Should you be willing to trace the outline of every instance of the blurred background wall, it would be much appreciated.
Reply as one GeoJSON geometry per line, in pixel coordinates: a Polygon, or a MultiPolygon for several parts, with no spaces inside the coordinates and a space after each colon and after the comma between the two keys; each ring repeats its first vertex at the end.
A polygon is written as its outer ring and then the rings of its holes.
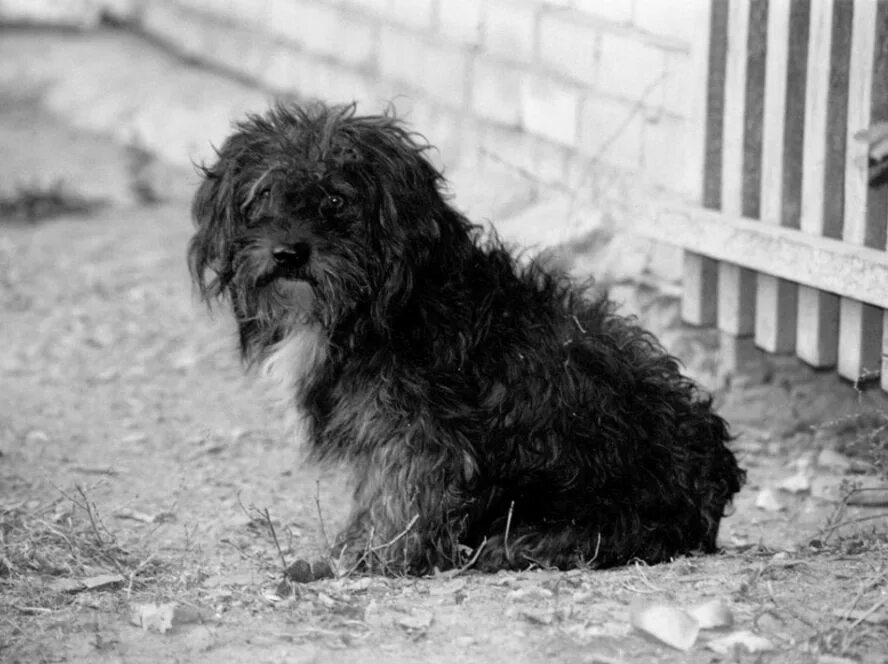
{"type": "Polygon", "coordinates": [[[357,101],[362,112],[379,111],[390,103],[436,146],[444,165],[498,163],[540,181],[568,187],[582,187],[592,168],[628,174],[645,186],[693,196],[700,178],[699,141],[694,132],[705,71],[696,41],[706,30],[706,0],[350,0],[0,0],[0,20],[92,25],[109,18],[134,28],[181,55],[247,80],[275,93],[340,102],[357,101]]]}

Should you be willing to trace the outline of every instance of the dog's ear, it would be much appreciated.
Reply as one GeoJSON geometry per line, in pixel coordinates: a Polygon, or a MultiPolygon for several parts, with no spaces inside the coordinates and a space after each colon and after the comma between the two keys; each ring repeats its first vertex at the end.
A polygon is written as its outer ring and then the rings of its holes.
{"type": "Polygon", "coordinates": [[[227,143],[213,166],[199,168],[203,179],[192,201],[192,218],[197,230],[189,244],[188,261],[191,274],[203,297],[207,299],[221,295],[222,276],[227,267],[229,248],[239,210],[236,199],[236,162],[226,155],[227,143]]]}
{"type": "Polygon", "coordinates": [[[399,158],[376,172],[378,221],[375,238],[379,255],[383,257],[381,287],[372,309],[372,316],[378,329],[385,329],[394,325],[410,301],[419,282],[431,278],[434,273],[460,271],[464,255],[471,245],[468,234],[471,225],[446,201],[439,188],[444,178],[426,158],[422,148],[400,144],[399,158]]]}

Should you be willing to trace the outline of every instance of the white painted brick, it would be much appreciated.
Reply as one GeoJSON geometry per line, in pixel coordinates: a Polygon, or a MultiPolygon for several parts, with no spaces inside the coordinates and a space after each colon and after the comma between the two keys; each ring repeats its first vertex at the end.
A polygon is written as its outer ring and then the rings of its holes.
{"type": "Polygon", "coordinates": [[[365,75],[350,69],[339,67],[331,79],[327,90],[323,97],[337,103],[346,103],[357,102],[364,105],[374,98],[374,88],[372,83],[365,75]]]}
{"type": "Polygon", "coordinates": [[[388,27],[383,27],[380,34],[378,67],[380,75],[389,79],[413,84],[421,73],[421,66],[423,43],[422,39],[419,35],[399,29],[388,27]]]}
{"type": "Polygon", "coordinates": [[[327,23],[318,23],[319,30],[313,27],[305,32],[301,42],[312,52],[328,56],[340,62],[360,67],[370,66],[375,60],[378,37],[378,28],[375,24],[364,21],[358,21],[340,14],[322,14],[327,23]]]}
{"type": "Polygon", "coordinates": [[[301,71],[303,77],[295,89],[299,94],[309,98],[330,101],[329,92],[335,79],[339,72],[331,67],[329,63],[306,56],[301,71]]]}
{"type": "Polygon", "coordinates": [[[357,14],[386,16],[389,4],[388,0],[334,0],[343,7],[343,9],[351,14],[357,14]]]}
{"type": "Polygon", "coordinates": [[[444,0],[439,4],[438,17],[438,27],[441,35],[446,39],[470,46],[475,46],[481,43],[483,18],[482,13],[482,3],[477,0],[444,0]]]}
{"type": "Polygon", "coordinates": [[[425,91],[428,95],[453,107],[462,107],[466,101],[469,62],[467,53],[456,48],[429,43],[421,34],[387,27],[383,29],[380,41],[379,70],[382,76],[406,83],[411,87],[425,91]]]}
{"type": "Polygon", "coordinates": [[[422,51],[420,66],[415,84],[432,98],[442,102],[453,108],[463,108],[467,101],[469,70],[469,61],[468,54],[456,48],[430,44],[426,44],[422,51]]]}
{"type": "Polygon", "coordinates": [[[660,100],[664,83],[665,55],[661,49],[647,44],[634,35],[619,35],[604,33],[601,37],[597,83],[599,90],[607,94],[639,101],[643,95],[648,94],[648,100],[660,100]]]}
{"type": "Polygon", "coordinates": [[[481,154],[479,162],[481,170],[505,171],[515,175],[522,173],[533,173],[534,163],[534,139],[518,129],[487,125],[481,129],[479,140],[481,154]]]}
{"type": "Polygon", "coordinates": [[[476,60],[473,72],[471,100],[472,110],[483,119],[517,127],[521,121],[521,86],[522,74],[518,69],[505,66],[499,62],[480,58],[476,60]]]}
{"type": "Polygon", "coordinates": [[[523,80],[521,90],[522,118],[524,128],[533,134],[567,146],[573,146],[577,140],[578,115],[581,99],[580,92],[576,89],[555,81],[548,80],[542,77],[528,77],[523,80]]]}
{"type": "Polygon", "coordinates": [[[519,5],[503,0],[489,0],[484,18],[484,47],[491,53],[507,57],[511,59],[529,62],[533,59],[535,47],[536,13],[534,5],[519,5]]]}
{"type": "Polygon", "coordinates": [[[332,103],[350,103],[354,101],[363,102],[373,97],[373,86],[361,74],[327,61],[321,60],[295,48],[283,46],[277,49],[271,58],[262,78],[263,83],[280,92],[295,94],[308,98],[316,98],[332,103]]]}
{"type": "Polygon", "coordinates": [[[431,148],[425,154],[439,170],[445,169],[448,165],[457,163],[461,139],[462,114],[449,110],[439,103],[418,101],[413,107],[411,114],[406,118],[411,128],[422,136],[431,148]]]}
{"type": "Polygon", "coordinates": [[[593,97],[585,99],[581,113],[578,149],[587,158],[612,164],[622,168],[638,170],[641,166],[643,131],[643,118],[633,104],[621,101],[598,97],[593,97]]]}
{"type": "MultiPolygon", "coordinates": [[[[703,86],[706,82],[698,80],[694,75],[694,65],[689,54],[678,52],[666,54],[666,68],[661,100],[663,110],[684,117],[693,117],[695,110],[693,105],[701,100],[697,93],[696,86],[703,86]]],[[[656,94],[650,101],[656,101],[656,94]]]]}
{"type": "Polygon", "coordinates": [[[633,18],[634,25],[641,29],[659,36],[671,38],[689,45],[697,32],[707,26],[697,25],[701,14],[701,6],[706,4],[711,0],[683,0],[679,3],[672,0],[637,0],[635,4],[633,18]]]}
{"type": "Polygon", "coordinates": [[[436,0],[388,0],[387,16],[392,20],[403,25],[420,30],[428,30],[433,27],[436,10],[436,0]]]}
{"type": "Polygon", "coordinates": [[[267,0],[267,29],[271,34],[283,36],[298,43],[300,42],[299,37],[305,29],[302,7],[302,3],[294,0],[267,0]]]}
{"type": "Polygon", "coordinates": [[[569,158],[569,150],[563,146],[554,144],[540,139],[535,145],[533,151],[533,172],[546,184],[563,186],[567,171],[567,165],[569,158]]]}
{"type": "Polygon", "coordinates": [[[372,102],[381,110],[391,107],[397,110],[399,116],[411,109],[416,99],[416,90],[408,89],[403,83],[385,78],[377,77],[374,81],[372,102]]]}
{"type": "MultiPolygon", "coordinates": [[[[598,18],[617,23],[626,23],[630,22],[633,16],[633,8],[636,3],[636,0],[573,0],[573,6],[579,11],[593,17],[598,18]]],[[[675,4],[679,4],[686,0],[671,0],[675,4]]],[[[637,0],[639,2],[644,2],[647,0],[637,0]]],[[[662,0],[665,2],[669,0],[662,0]]]]}
{"type": "Polygon", "coordinates": [[[540,59],[549,68],[573,79],[588,85],[593,85],[596,79],[598,47],[598,34],[596,29],[587,24],[572,20],[563,11],[543,16],[540,23],[540,59]]]}
{"type": "Polygon", "coordinates": [[[356,18],[337,8],[314,2],[296,2],[292,0],[271,0],[268,6],[269,29],[274,33],[278,34],[312,52],[355,66],[367,66],[374,60],[377,38],[377,28],[374,22],[356,18]]]}
{"type": "Polygon", "coordinates": [[[206,40],[201,47],[205,56],[234,72],[255,80],[260,78],[266,66],[272,50],[267,41],[262,39],[256,32],[241,29],[225,24],[210,24],[203,26],[206,31],[206,40]]]}
{"type": "Polygon", "coordinates": [[[250,0],[231,0],[221,3],[214,0],[176,0],[179,5],[235,23],[241,26],[256,25],[261,25],[267,22],[268,5],[264,3],[257,3],[250,0]]]}
{"type": "Polygon", "coordinates": [[[452,171],[459,167],[474,169],[480,168],[480,158],[481,160],[480,147],[481,143],[480,138],[481,133],[480,122],[475,118],[465,114],[460,115],[461,123],[460,139],[457,152],[456,161],[448,165],[452,171]]]}
{"type": "Polygon", "coordinates": [[[141,27],[150,34],[154,35],[183,53],[197,57],[206,52],[204,46],[208,41],[208,31],[205,26],[205,22],[185,20],[193,17],[171,3],[154,2],[149,4],[144,8],[141,23],[141,27]]]}
{"type": "Polygon", "coordinates": [[[693,166],[699,163],[699,159],[694,159],[689,152],[693,149],[690,142],[688,121],[664,115],[655,122],[644,122],[643,134],[642,170],[646,180],[656,185],[677,193],[685,194],[699,188],[699,181],[702,177],[702,173],[696,172],[693,166]]]}
{"type": "Polygon", "coordinates": [[[295,46],[280,44],[270,54],[261,80],[266,85],[280,91],[297,91],[307,77],[307,62],[309,57],[295,46]]]}

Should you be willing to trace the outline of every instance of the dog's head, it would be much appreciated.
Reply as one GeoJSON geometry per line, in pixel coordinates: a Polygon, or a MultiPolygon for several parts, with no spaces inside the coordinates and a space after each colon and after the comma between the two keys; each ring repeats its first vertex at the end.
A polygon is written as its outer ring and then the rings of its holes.
{"type": "Polygon", "coordinates": [[[355,115],[354,106],[334,107],[315,104],[304,107],[281,104],[262,116],[251,116],[240,124],[219,150],[217,163],[202,169],[204,179],[196,194],[192,211],[197,229],[188,250],[191,273],[204,299],[229,298],[239,322],[243,355],[250,360],[297,325],[315,322],[330,332],[338,325],[365,326],[380,332],[390,325],[394,311],[410,297],[417,273],[437,256],[437,248],[469,233],[469,224],[444,201],[440,192],[441,176],[425,156],[425,149],[397,119],[388,115],[363,117],[355,115]]]}

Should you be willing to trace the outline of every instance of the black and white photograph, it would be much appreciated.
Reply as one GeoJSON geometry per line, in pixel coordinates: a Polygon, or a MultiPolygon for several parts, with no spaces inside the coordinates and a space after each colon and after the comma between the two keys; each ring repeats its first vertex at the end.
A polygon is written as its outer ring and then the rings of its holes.
{"type": "Polygon", "coordinates": [[[0,662],[27,663],[362,663],[602,664],[717,663],[878,664],[888,662],[888,0],[0,0],[0,662]]]}

